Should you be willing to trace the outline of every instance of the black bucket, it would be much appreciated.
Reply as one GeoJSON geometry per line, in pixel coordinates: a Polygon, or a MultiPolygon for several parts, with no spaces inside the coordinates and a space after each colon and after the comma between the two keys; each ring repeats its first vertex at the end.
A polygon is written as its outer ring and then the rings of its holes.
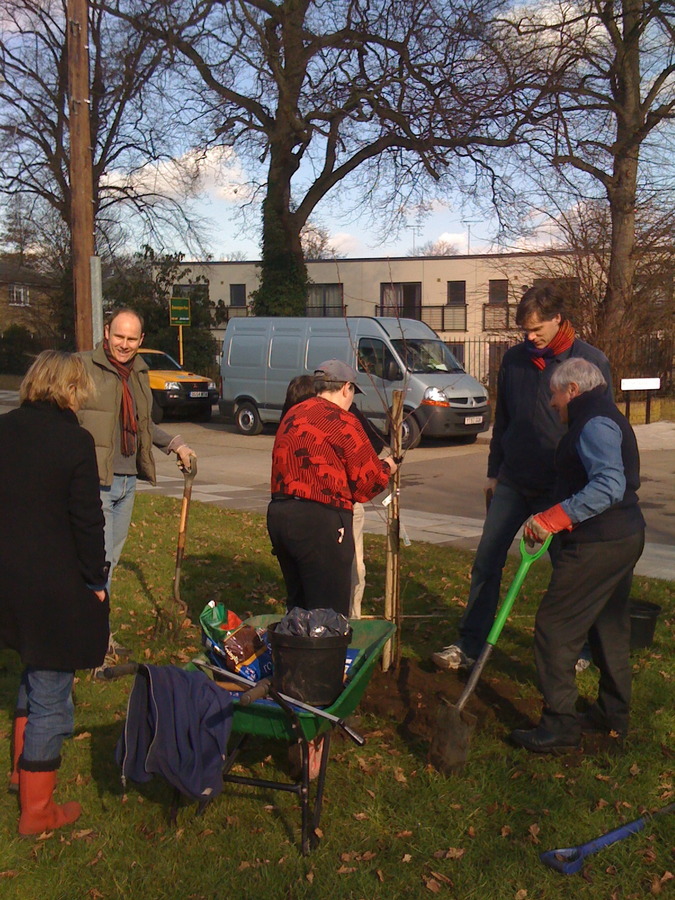
{"type": "Polygon", "coordinates": [[[272,684],[277,691],[314,706],[328,706],[334,702],[343,689],[346,654],[351,638],[351,628],[347,636],[331,635],[322,637],[296,636],[276,633],[276,622],[268,627],[272,654],[273,667],[272,684]]]}
{"type": "Polygon", "coordinates": [[[645,601],[630,601],[630,624],[631,628],[630,649],[633,650],[646,648],[652,646],[657,618],[661,611],[661,606],[645,601]]]}

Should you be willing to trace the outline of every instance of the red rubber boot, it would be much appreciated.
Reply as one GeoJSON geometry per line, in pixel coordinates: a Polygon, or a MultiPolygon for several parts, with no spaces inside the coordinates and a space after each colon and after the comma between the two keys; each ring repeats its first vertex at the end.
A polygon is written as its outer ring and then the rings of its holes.
{"type": "Polygon", "coordinates": [[[18,793],[19,789],[19,760],[23,750],[24,740],[24,734],[27,720],[27,716],[16,716],[14,720],[13,743],[13,770],[10,778],[9,787],[9,792],[14,793],[18,793]]]}
{"type": "Polygon", "coordinates": [[[19,834],[24,836],[40,834],[75,822],[81,814],[82,810],[80,804],[73,801],[57,806],[52,797],[56,782],[56,771],[33,772],[20,769],[19,787],[21,814],[18,828],[19,834]]]}

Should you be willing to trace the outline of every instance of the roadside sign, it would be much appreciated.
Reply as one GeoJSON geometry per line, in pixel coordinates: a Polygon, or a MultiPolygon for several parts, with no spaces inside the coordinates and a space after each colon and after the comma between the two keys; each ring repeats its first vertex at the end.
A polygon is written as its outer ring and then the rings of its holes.
{"type": "Polygon", "coordinates": [[[190,326],[191,322],[190,299],[187,297],[172,297],[170,300],[170,326],[190,326]]]}

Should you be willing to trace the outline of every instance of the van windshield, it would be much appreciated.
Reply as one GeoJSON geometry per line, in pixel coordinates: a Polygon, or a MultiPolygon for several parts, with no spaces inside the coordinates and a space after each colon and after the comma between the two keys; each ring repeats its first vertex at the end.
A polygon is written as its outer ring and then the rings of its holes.
{"type": "Polygon", "coordinates": [[[411,339],[392,340],[392,344],[403,361],[408,371],[412,373],[423,374],[429,374],[437,372],[452,373],[463,373],[464,369],[446,346],[439,340],[411,339]]]}

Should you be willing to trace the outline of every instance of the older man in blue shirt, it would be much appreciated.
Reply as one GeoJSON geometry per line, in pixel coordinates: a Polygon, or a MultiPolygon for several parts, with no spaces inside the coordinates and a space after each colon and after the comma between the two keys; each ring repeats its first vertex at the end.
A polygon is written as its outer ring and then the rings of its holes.
{"type": "Polygon", "coordinates": [[[527,540],[541,542],[551,533],[559,533],[560,545],[550,584],[537,613],[535,628],[535,657],[544,706],[541,720],[535,729],[516,729],[510,736],[516,744],[535,752],[555,752],[579,745],[582,731],[627,733],[631,692],[629,596],[634,567],[644,546],[644,521],[638,504],[639,454],[633,429],[605,392],[605,378],[594,364],[581,358],[565,361],[551,378],[551,404],[569,428],[556,449],[557,492],[562,502],[529,518],[524,527],[527,540]],[[588,633],[593,660],[600,671],[598,698],[587,714],[579,716],[576,711],[575,662],[588,633]]]}

